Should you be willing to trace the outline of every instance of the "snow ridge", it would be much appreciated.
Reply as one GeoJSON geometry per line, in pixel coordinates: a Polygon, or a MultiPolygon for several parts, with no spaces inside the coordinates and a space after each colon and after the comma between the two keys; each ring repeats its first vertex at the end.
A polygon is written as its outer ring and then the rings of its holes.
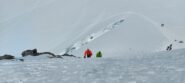
{"type": "Polygon", "coordinates": [[[65,51],[60,54],[62,54],[72,52],[74,50],[76,50],[87,44],[92,41],[96,39],[97,38],[98,38],[103,35],[117,28],[118,28],[119,25],[125,21],[125,19],[121,18],[123,19],[119,19],[119,20],[108,25],[106,27],[99,31],[94,33],[92,33],[86,37],[86,38],[71,45],[67,48],[66,49],[65,51]]]}

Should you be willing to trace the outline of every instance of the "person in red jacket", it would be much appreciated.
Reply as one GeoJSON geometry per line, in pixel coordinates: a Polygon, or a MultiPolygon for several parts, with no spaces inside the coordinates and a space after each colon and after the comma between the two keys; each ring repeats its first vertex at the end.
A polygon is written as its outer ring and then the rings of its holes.
{"type": "Polygon", "coordinates": [[[87,58],[85,57],[90,58],[91,58],[92,54],[92,51],[89,49],[87,49],[84,53],[84,58],[87,58]]]}

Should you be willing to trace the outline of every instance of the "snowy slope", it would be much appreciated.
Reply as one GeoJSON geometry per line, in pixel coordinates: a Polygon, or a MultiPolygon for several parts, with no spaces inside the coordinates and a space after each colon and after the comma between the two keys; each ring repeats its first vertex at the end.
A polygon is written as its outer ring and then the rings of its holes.
{"type": "Polygon", "coordinates": [[[46,55],[35,57],[26,57],[24,62],[17,61],[1,60],[0,63],[0,83],[185,83],[185,54],[185,43],[178,43],[181,41],[185,41],[185,0],[0,0],[0,55],[5,54],[12,54],[18,58],[23,50],[37,48],[39,52],[48,51],[58,54],[68,53],[77,56],[82,57],[85,49],[90,48],[93,52],[93,56],[91,59],[75,58],[64,57],[64,59],[48,59],[46,55]],[[103,55],[101,59],[94,58],[97,51],[102,51],[103,55]],[[164,51],[169,44],[173,44],[173,51],[164,51]],[[164,27],[160,25],[164,23],[164,27]]]}
{"type": "MultiPolygon", "coordinates": [[[[164,45],[165,42],[169,42],[169,38],[158,28],[162,28],[161,27],[157,27],[152,23],[145,19],[139,16],[135,15],[131,15],[131,16],[126,17],[124,21],[118,24],[116,23],[118,22],[112,22],[114,25],[115,23],[118,25],[106,26],[94,26],[99,28],[104,27],[116,27],[115,29],[106,33],[105,33],[100,37],[96,39],[87,45],[86,45],[80,49],[75,51],[76,52],[72,52],[73,54],[82,55],[83,55],[83,51],[88,48],[92,49],[95,53],[96,52],[100,50],[103,51],[104,55],[106,56],[110,56],[114,55],[113,57],[117,56],[115,55],[120,55],[125,53],[137,51],[146,52],[153,52],[157,51],[164,50],[166,49],[161,47],[166,45],[164,45]]],[[[121,15],[119,16],[117,16],[117,18],[124,17],[121,15]]],[[[98,32],[96,33],[94,33],[94,35],[99,34],[98,32]]],[[[99,24],[102,25],[104,24],[99,24]]],[[[86,41],[88,41],[87,39],[86,41]]]]}
{"type": "MultiPolygon", "coordinates": [[[[140,0],[142,1],[134,0],[92,0],[54,0],[31,0],[27,1],[23,0],[5,0],[0,0],[0,35],[1,39],[0,44],[0,55],[8,53],[12,54],[16,56],[20,56],[21,51],[28,49],[37,48],[41,51],[51,51],[58,54],[65,51],[66,49],[80,41],[83,41],[90,35],[98,32],[110,25],[121,19],[125,19],[125,22],[121,23],[118,28],[111,31],[99,37],[87,45],[78,51],[79,56],[81,56],[82,50],[86,49],[87,47],[91,48],[95,51],[99,50],[103,50],[105,54],[109,54],[114,49],[107,49],[112,47],[116,47],[115,50],[121,51],[131,49],[142,51],[143,50],[153,51],[160,50],[164,50],[166,46],[170,44],[174,39],[181,40],[185,41],[184,33],[185,11],[183,11],[185,7],[184,0],[149,0],[140,0]],[[165,27],[160,27],[161,22],[165,24],[165,27]],[[128,12],[134,12],[129,14],[128,12]],[[104,43],[107,42],[107,44],[104,43]]],[[[185,46],[181,44],[175,48],[182,48],[185,46]]]]}
{"type": "Polygon", "coordinates": [[[185,59],[185,49],[178,49],[180,50],[176,50],[169,52],[162,52],[146,54],[144,53],[139,53],[135,55],[128,55],[125,57],[119,58],[121,57],[115,58],[104,58],[100,59],[94,58],[90,59],[86,59],[70,58],[64,57],[64,59],[36,59],[38,58],[32,59],[28,59],[24,61],[26,62],[12,61],[0,61],[0,82],[3,83],[88,83],[142,83],[184,83],[185,81],[185,65],[184,67],[185,59]]]}

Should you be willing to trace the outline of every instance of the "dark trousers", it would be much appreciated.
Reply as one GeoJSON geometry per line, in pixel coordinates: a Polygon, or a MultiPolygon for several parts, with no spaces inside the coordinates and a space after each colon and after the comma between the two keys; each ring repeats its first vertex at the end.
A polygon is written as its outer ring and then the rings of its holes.
{"type": "Polygon", "coordinates": [[[92,55],[87,55],[87,58],[90,58],[91,56],[92,55]]]}

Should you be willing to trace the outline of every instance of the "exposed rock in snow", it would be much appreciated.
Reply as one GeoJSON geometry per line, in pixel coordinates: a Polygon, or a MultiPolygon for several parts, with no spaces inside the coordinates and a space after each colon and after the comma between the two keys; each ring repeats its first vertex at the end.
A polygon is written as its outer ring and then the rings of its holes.
{"type": "Polygon", "coordinates": [[[164,83],[184,83],[185,81],[185,65],[184,67],[185,59],[185,49],[179,49],[179,50],[159,52],[157,53],[153,53],[147,54],[139,53],[135,55],[128,55],[127,57],[111,58],[104,58],[80,59],[76,58],[54,59],[34,59],[28,58],[24,62],[8,61],[0,61],[0,82],[3,83],[58,83],[111,83],[164,83]]]}

